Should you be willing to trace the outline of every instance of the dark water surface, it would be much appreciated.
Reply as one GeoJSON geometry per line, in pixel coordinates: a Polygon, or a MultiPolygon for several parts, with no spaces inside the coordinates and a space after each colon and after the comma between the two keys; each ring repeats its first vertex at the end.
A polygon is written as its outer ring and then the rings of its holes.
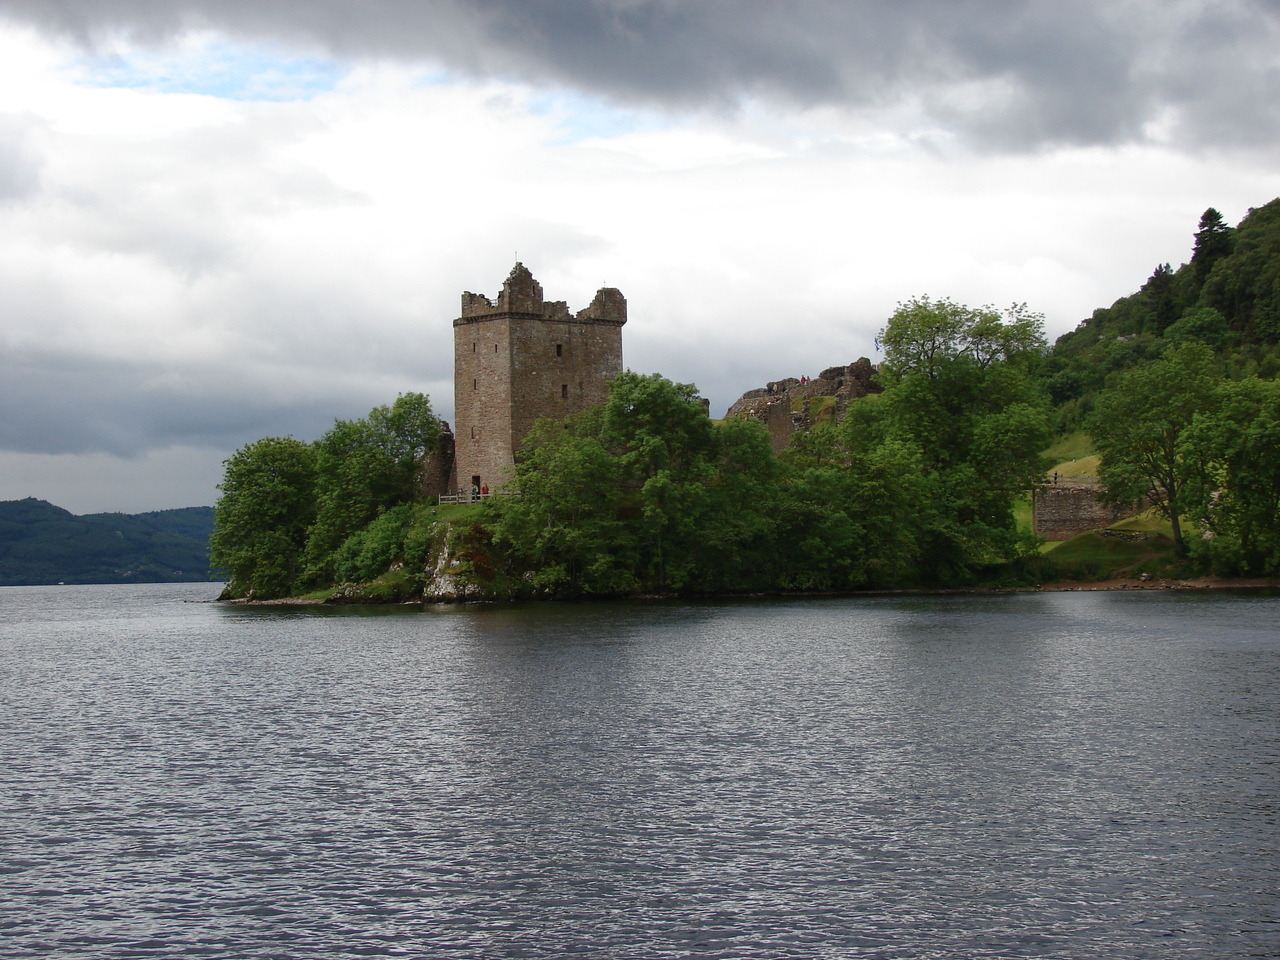
{"type": "Polygon", "coordinates": [[[1223,958],[1280,956],[1280,599],[1250,596],[1096,593],[677,604],[549,605],[426,610],[248,610],[204,603],[218,588],[208,585],[0,588],[0,957],[726,957],[992,957],[1223,958]]]}

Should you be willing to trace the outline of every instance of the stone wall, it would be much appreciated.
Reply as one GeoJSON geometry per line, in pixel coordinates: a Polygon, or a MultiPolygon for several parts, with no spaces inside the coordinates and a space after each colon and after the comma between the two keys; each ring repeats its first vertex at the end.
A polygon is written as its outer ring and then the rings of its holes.
{"type": "Polygon", "coordinates": [[[1101,487],[1095,484],[1060,482],[1042,486],[1035,491],[1033,507],[1033,529],[1037,535],[1051,541],[1066,540],[1088,531],[1107,527],[1120,520],[1140,512],[1142,505],[1117,508],[1103,503],[1099,498],[1101,487]]]}
{"type": "Polygon", "coordinates": [[[819,397],[833,397],[834,401],[830,408],[831,417],[838,422],[851,401],[882,389],[875,379],[876,370],[867,358],[861,358],[853,364],[825,369],[818,377],[802,382],[798,377],[769,382],[765,387],[748,390],[726,412],[726,417],[745,417],[760,420],[769,431],[773,449],[778,452],[786,448],[795,434],[809,429],[812,425],[807,411],[809,402],[819,397]]]}
{"type": "Polygon", "coordinates": [[[424,497],[435,497],[451,491],[455,445],[455,438],[447,423],[442,423],[435,447],[426,453],[419,467],[418,478],[420,495],[424,497]]]}

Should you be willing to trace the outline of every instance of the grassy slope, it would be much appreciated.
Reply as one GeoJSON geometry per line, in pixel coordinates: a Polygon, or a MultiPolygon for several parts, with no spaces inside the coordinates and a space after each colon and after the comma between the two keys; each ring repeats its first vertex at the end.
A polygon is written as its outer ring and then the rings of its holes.
{"type": "Polygon", "coordinates": [[[1056,473],[1059,477],[1097,477],[1099,458],[1090,438],[1086,433],[1076,432],[1060,438],[1042,454],[1055,464],[1046,472],[1051,476],[1056,473]]]}
{"type": "Polygon", "coordinates": [[[1174,555],[1170,523],[1151,509],[1136,516],[1122,520],[1103,530],[1090,531],[1066,541],[1047,544],[1042,552],[1043,574],[1049,580],[1099,580],[1139,576],[1145,573],[1155,577],[1175,575],[1178,565],[1174,555]]]}

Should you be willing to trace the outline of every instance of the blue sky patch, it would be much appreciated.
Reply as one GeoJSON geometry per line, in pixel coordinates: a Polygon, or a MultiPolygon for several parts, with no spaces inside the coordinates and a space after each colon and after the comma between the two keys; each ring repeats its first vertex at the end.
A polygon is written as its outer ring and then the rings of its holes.
{"type": "Polygon", "coordinates": [[[87,82],[98,87],[139,89],[167,93],[196,94],[240,101],[288,102],[306,100],[333,89],[345,72],[337,63],[321,58],[292,56],[277,48],[265,45],[248,45],[211,41],[197,46],[161,52],[138,49],[115,55],[90,57],[79,62],[87,82]]]}
{"type": "Polygon", "coordinates": [[[664,128],[668,123],[647,112],[613,106],[600,99],[565,91],[542,93],[530,99],[530,111],[537,115],[555,117],[558,136],[553,145],[568,145],[595,138],[610,138],[626,134],[664,128]]]}

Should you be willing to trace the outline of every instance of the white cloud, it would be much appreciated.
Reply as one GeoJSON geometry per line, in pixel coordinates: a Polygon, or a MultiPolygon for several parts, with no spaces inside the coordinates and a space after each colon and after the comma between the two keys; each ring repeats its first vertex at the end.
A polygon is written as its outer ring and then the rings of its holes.
{"type": "Polygon", "coordinates": [[[907,100],[875,110],[787,109],[754,100],[732,114],[664,114],[499,80],[462,79],[416,65],[352,62],[285,100],[259,101],[200,92],[199,77],[214,75],[213,92],[228,93],[228,78],[206,60],[273,73],[262,46],[240,53],[205,36],[142,61],[120,47],[121,63],[134,63],[127,87],[102,87],[109,74],[87,71],[81,54],[18,30],[0,27],[0,158],[21,157],[24,186],[0,197],[0,391],[9,468],[0,472],[0,498],[39,495],[77,510],[170,507],[175,490],[213,492],[222,461],[238,445],[269,433],[313,437],[334,417],[354,417],[406,390],[426,390],[442,414],[451,412],[452,319],[463,288],[493,295],[518,254],[551,297],[583,307],[600,285],[619,286],[631,304],[624,348],[629,366],[699,383],[718,413],[744,389],[871,354],[873,336],[897,301],[921,293],[1001,306],[1019,300],[1046,314],[1055,336],[1142,282],[1158,261],[1186,259],[1199,212],[1213,204],[1231,221],[1280,192],[1280,173],[1256,160],[1179,152],[1159,146],[1073,148],[989,157],[969,153],[907,100]]]}

